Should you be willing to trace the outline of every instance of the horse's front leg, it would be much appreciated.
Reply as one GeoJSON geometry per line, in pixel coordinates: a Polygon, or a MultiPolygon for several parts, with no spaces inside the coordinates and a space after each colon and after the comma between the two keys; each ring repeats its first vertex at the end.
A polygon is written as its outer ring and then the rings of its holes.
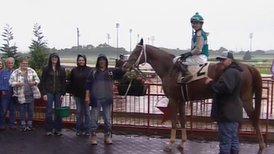
{"type": "Polygon", "coordinates": [[[165,151],[171,151],[172,149],[172,145],[175,143],[176,139],[176,133],[177,125],[176,127],[177,121],[177,113],[176,106],[173,104],[169,104],[169,106],[168,106],[171,111],[170,114],[171,112],[171,122],[172,126],[171,131],[170,139],[166,144],[164,150],[165,151]]]}
{"type": "Polygon", "coordinates": [[[180,104],[178,109],[180,117],[181,131],[181,140],[180,145],[179,143],[177,147],[179,150],[183,150],[184,149],[184,145],[187,140],[187,135],[185,125],[186,121],[185,108],[185,102],[180,102],[177,104],[180,104]]]}

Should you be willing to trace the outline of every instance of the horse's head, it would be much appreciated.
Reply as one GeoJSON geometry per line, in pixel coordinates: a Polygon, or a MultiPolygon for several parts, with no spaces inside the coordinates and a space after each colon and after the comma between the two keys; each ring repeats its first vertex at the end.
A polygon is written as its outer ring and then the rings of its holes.
{"type": "Polygon", "coordinates": [[[138,65],[142,63],[146,62],[147,58],[146,55],[147,57],[146,48],[144,44],[143,46],[143,39],[141,39],[141,41],[137,44],[135,48],[132,52],[128,59],[123,66],[123,70],[127,71],[131,71],[130,70],[138,68],[138,65]]]}

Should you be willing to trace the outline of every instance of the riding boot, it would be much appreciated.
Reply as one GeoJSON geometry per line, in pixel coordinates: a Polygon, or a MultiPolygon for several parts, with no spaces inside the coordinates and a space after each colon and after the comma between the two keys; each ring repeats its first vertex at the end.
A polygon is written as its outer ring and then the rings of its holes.
{"type": "Polygon", "coordinates": [[[179,63],[179,66],[182,72],[182,77],[181,82],[184,83],[188,82],[193,76],[188,70],[187,67],[188,66],[181,63],[179,63]]]}

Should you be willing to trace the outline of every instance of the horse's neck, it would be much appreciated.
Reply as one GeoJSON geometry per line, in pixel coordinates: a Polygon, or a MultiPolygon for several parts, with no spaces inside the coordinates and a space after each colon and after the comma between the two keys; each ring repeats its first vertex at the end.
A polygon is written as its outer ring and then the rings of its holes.
{"type": "MultiPolygon", "coordinates": [[[[168,75],[168,72],[173,66],[174,65],[170,56],[162,53],[152,53],[152,48],[148,48],[151,49],[151,50],[147,50],[147,57],[148,55],[147,61],[152,67],[159,77],[162,79],[167,75],[168,75]]],[[[155,48],[154,50],[156,50],[155,48]]]]}

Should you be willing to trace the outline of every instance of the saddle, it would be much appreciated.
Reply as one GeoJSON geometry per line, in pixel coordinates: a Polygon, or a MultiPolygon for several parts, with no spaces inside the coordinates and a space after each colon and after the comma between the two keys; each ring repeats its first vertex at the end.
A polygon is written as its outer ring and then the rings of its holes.
{"type": "Polygon", "coordinates": [[[209,62],[199,65],[189,65],[187,68],[190,73],[191,73],[192,77],[185,82],[182,82],[182,79],[184,79],[185,72],[180,71],[178,75],[177,83],[182,84],[186,84],[203,78],[208,77],[208,70],[209,62]]]}

